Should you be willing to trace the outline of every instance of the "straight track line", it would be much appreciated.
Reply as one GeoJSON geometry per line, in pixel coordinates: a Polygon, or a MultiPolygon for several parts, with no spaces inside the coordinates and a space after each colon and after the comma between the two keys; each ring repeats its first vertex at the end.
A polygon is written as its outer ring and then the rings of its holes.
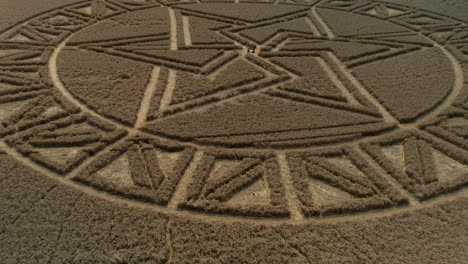
{"type": "Polygon", "coordinates": [[[292,220],[303,220],[304,217],[300,208],[300,202],[297,197],[293,184],[293,180],[291,178],[289,164],[286,157],[285,153],[278,153],[277,158],[278,164],[280,168],[280,173],[285,189],[285,193],[292,220]]]}
{"type": "Polygon", "coordinates": [[[145,91],[140,107],[137,117],[137,121],[135,123],[134,128],[138,128],[137,129],[142,127],[146,121],[147,116],[149,109],[151,105],[151,99],[153,98],[154,94],[156,88],[160,73],[160,67],[154,67],[152,72],[151,74],[151,78],[145,91]]]}
{"type": "Polygon", "coordinates": [[[170,50],[177,50],[177,21],[176,17],[175,12],[172,8],[168,8],[169,12],[170,24],[170,50]]]}

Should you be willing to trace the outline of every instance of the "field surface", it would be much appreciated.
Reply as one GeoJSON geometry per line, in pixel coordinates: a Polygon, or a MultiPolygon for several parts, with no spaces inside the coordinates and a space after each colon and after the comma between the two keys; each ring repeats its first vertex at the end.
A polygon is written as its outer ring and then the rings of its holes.
{"type": "Polygon", "coordinates": [[[468,263],[468,45],[468,2],[460,0],[185,0],[48,0],[26,1],[0,0],[0,263],[456,263],[468,263]]]}

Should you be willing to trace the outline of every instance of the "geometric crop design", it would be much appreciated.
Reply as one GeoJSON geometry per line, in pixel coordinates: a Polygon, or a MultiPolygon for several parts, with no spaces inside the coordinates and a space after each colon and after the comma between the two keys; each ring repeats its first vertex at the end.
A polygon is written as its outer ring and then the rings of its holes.
{"type": "Polygon", "coordinates": [[[160,211],[214,215],[301,220],[332,215],[365,212],[376,209],[417,206],[429,199],[464,188],[468,182],[468,41],[468,25],[462,21],[406,6],[367,0],[347,0],[252,2],[183,1],[169,0],[88,0],[40,14],[0,33],[0,133],[1,149],[43,173],[116,196],[151,204],[160,211]]]}

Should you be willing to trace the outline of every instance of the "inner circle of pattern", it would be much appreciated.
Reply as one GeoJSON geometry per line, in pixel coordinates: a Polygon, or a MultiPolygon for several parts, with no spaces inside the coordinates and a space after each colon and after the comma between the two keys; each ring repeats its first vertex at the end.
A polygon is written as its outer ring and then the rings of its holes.
{"type": "MultiPolygon", "coordinates": [[[[352,141],[356,141],[367,140],[372,137],[382,135],[391,132],[398,132],[399,128],[399,123],[403,123],[403,127],[411,127],[411,123],[416,127],[419,120],[426,116],[426,112],[421,110],[419,115],[410,118],[403,116],[400,118],[396,118],[383,106],[372,92],[366,91],[367,94],[362,94],[363,89],[367,89],[357,78],[350,73],[350,69],[346,69],[347,66],[359,65],[362,63],[366,63],[364,59],[356,59],[348,64],[342,62],[339,58],[327,49],[317,49],[313,57],[319,62],[313,62],[317,65],[308,65],[303,68],[319,66],[322,67],[320,74],[327,75],[328,81],[334,78],[334,83],[327,84],[336,87],[334,88],[340,87],[342,93],[345,88],[345,95],[341,94],[342,98],[333,98],[333,95],[321,94],[319,90],[318,94],[306,94],[298,92],[297,90],[301,84],[296,85],[289,89],[270,89],[261,95],[275,96],[280,99],[278,102],[285,99],[299,103],[299,108],[306,103],[318,104],[319,108],[324,105],[329,108],[336,107],[337,109],[344,110],[344,112],[336,113],[329,117],[325,115],[325,119],[320,122],[324,122],[323,129],[320,125],[312,139],[308,138],[301,133],[302,131],[308,129],[301,128],[293,129],[286,128],[286,132],[282,132],[280,127],[279,131],[263,131],[252,133],[252,139],[244,139],[250,136],[248,132],[247,135],[233,133],[234,140],[230,140],[224,139],[232,136],[229,134],[219,134],[219,130],[212,135],[196,137],[191,137],[192,132],[196,132],[200,128],[204,128],[205,124],[202,122],[192,125],[187,128],[181,127],[173,120],[167,122],[163,121],[156,129],[146,127],[142,124],[137,125],[137,113],[135,113],[135,119],[130,122],[121,122],[122,120],[118,117],[108,115],[100,113],[100,109],[93,106],[88,106],[89,109],[95,109],[96,113],[100,115],[104,119],[119,123],[123,127],[138,129],[147,134],[182,143],[187,142],[187,143],[202,146],[208,146],[220,148],[235,149],[241,148],[268,149],[288,149],[292,148],[297,149],[305,149],[313,147],[321,147],[329,145],[340,145],[352,141]],[[356,120],[356,124],[349,124],[345,122],[342,124],[338,124],[332,120],[334,117],[340,117],[345,120],[349,117],[340,115],[347,111],[352,113],[356,112],[360,114],[364,113],[370,116],[374,114],[380,115],[381,122],[377,122],[367,125],[368,120],[356,120]],[[171,131],[184,131],[188,131],[183,135],[171,135],[171,131]],[[263,135],[266,135],[266,142],[256,142],[257,138],[262,138],[263,135]],[[286,136],[282,139],[282,135],[288,133],[293,134],[297,134],[299,135],[286,136]],[[173,128],[170,132],[164,131],[165,127],[173,127],[173,128]],[[345,131],[341,133],[332,130],[343,129],[343,127],[345,131]],[[335,63],[333,69],[326,63],[335,63]],[[356,95],[349,91],[353,88],[356,93],[356,95]],[[352,88],[344,87],[346,82],[348,86],[353,86],[352,88]],[[356,126],[356,129],[350,129],[349,126],[356,126]],[[278,141],[274,141],[277,136],[281,139],[278,141]],[[379,112],[382,110],[387,111],[386,113],[379,112]],[[340,77],[337,72],[341,72],[340,77]],[[166,126],[168,122],[171,126],[166,126]],[[346,103],[342,102],[347,99],[346,103]],[[364,123],[365,125],[360,125],[364,123]],[[405,124],[410,124],[409,126],[405,124]],[[331,135],[326,134],[331,133],[331,135]]],[[[164,102],[165,98],[158,98],[162,101],[158,104],[164,104],[168,108],[167,112],[160,112],[156,113],[147,112],[147,118],[150,119],[152,114],[154,115],[154,119],[160,118],[165,119],[172,119],[165,116],[167,115],[171,115],[174,111],[176,116],[179,111],[194,108],[196,112],[197,100],[201,102],[201,109],[207,105],[211,104],[214,97],[210,97],[211,93],[206,96],[201,96],[202,99],[196,98],[183,104],[176,105],[175,107],[168,106],[169,102],[170,101],[164,102]]],[[[256,43],[250,41],[250,44],[243,44],[243,50],[231,52],[231,55],[238,52],[239,56],[235,60],[240,62],[240,57],[245,56],[255,57],[250,62],[250,64],[256,60],[263,60],[263,62],[272,63],[267,56],[264,60],[255,55],[245,54],[246,50],[253,45],[258,49],[261,47],[266,50],[266,53],[271,52],[272,48],[267,46],[256,43]]],[[[294,82],[293,78],[299,78],[294,72],[289,71],[289,73],[285,75],[278,72],[276,78],[265,79],[265,83],[272,82],[277,84],[275,85],[271,85],[272,88],[277,86],[294,82]]],[[[242,87],[238,90],[234,89],[225,91],[229,100],[230,92],[236,96],[245,92],[249,93],[251,89],[254,91],[258,88],[242,87]]],[[[347,37],[321,36],[325,41],[333,42],[333,40],[338,39],[337,43],[344,43],[347,41],[347,37]]],[[[120,54],[110,49],[104,52],[105,48],[98,51],[126,58],[131,54],[120,51],[119,49],[120,54]]],[[[177,74],[180,70],[173,70],[174,66],[176,68],[181,66],[170,62],[169,65],[157,65],[162,68],[167,67],[172,70],[169,71],[177,74]]],[[[201,117],[200,121],[203,121],[206,116],[201,115],[193,117],[189,115],[183,121],[194,120],[201,117]]],[[[244,125],[251,125],[251,119],[259,116],[254,114],[246,119],[249,120],[241,123],[244,125]]],[[[435,102],[427,109],[423,109],[430,112],[435,109],[440,102],[435,102]]],[[[174,51],[172,47],[173,43],[168,43],[166,51],[174,51]]],[[[295,54],[293,50],[290,56],[284,56],[289,59],[300,54],[300,52],[295,54]]],[[[177,27],[177,34],[186,34],[185,27],[183,31],[177,27]]],[[[287,67],[279,62],[277,62],[275,66],[281,65],[283,69],[278,67],[280,71],[287,67]]],[[[167,20],[170,25],[172,22],[171,12],[168,12],[169,16],[167,20]]],[[[142,53],[136,53],[137,60],[144,60],[144,58],[138,58],[138,56],[143,57],[142,53]]],[[[225,50],[225,53],[228,53],[225,59],[229,63],[229,50],[225,50]]],[[[205,69],[195,69],[201,71],[196,74],[204,74],[205,69]]],[[[432,46],[433,41],[423,35],[423,38],[427,39],[432,46]]],[[[434,50],[439,50],[444,49],[440,46],[438,47],[433,47],[434,50]]],[[[402,49],[395,54],[409,52],[402,49]]],[[[189,67],[181,71],[184,71],[182,72],[194,70],[189,67]]],[[[372,42],[372,40],[364,39],[360,44],[364,43],[368,41],[372,42]]],[[[231,133],[232,127],[225,129],[225,131],[231,133]]],[[[440,101],[446,100],[445,95],[441,96],[440,101]]],[[[286,119],[291,125],[295,122],[288,120],[284,117],[282,121],[286,119]]],[[[227,107],[224,111],[228,112],[233,109],[227,107]]],[[[218,121],[224,119],[217,117],[212,118],[218,121]]],[[[225,118],[225,122],[231,122],[231,119],[225,118]]],[[[166,83],[165,90],[168,90],[169,84],[166,83]]],[[[154,110],[151,105],[147,111],[154,110]]],[[[183,47],[184,46],[179,42],[175,44],[183,47]]],[[[166,12],[173,9],[164,8],[166,12]]],[[[70,37],[61,45],[67,45],[66,43],[70,37]]],[[[174,90],[178,87],[174,87],[171,89],[174,94],[174,90]]],[[[85,31],[87,27],[79,31],[80,32],[85,31]]],[[[81,97],[76,101],[82,102],[81,97]]],[[[176,17],[181,20],[182,15],[176,17]]],[[[221,123],[215,123],[213,126],[219,125],[221,123]]],[[[263,88],[262,84],[261,81],[259,86],[263,88]]],[[[224,95],[219,96],[224,100],[224,95]]],[[[172,25],[168,28],[172,31],[172,30],[172,25]]],[[[246,30],[252,30],[249,26],[246,30]]],[[[141,98],[142,104],[145,98],[141,98]]],[[[384,51],[383,57],[387,56],[384,51]]],[[[151,89],[149,86],[144,89],[151,89]]],[[[363,13],[359,15],[365,17],[363,13]]],[[[177,117],[173,118],[177,122],[177,117]]],[[[58,73],[60,76],[60,67],[58,73]]],[[[314,109],[308,113],[314,112],[314,109]]],[[[276,20],[272,18],[268,20],[276,20]]],[[[101,23],[107,19],[100,21],[101,23]]],[[[326,26],[326,22],[322,24],[326,26]]],[[[96,25],[92,24],[88,27],[96,25]]],[[[169,36],[172,32],[168,32],[169,36]]],[[[173,41],[173,39],[169,39],[169,41],[173,41]]],[[[85,45],[89,45],[89,43],[85,43],[85,45]]],[[[272,74],[271,72],[267,72],[268,74],[272,74]]],[[[141,107],[141,103],[137,106],[141,107]]],[[[318,113],[322,109],[318,109],[318,113]]],[[[146,122],[142,119],[142,123],[146,122]]],[[[276,122],[272,122],[272,124],[276,124],[276,122]]],[[[96,49],[89,48],[95,51],[96,49]]],[[[268,56],[273,56],[270,53],[268,56]]],[[[323,35],[327,34],[325,31],[323,35]]],[[[166,76],[166,78],[172,78],[170,77],[166,76]]],[[[170,100],[173,98],[170,98],[166,100],[170,100]]],[[[111,16],[110,19],[115,16],[111,16]]],[[[281,24],[281,21],[277,22],[281,24]]],[[[104,43],[107,41],[101,41],[104,43]]],[[[213,48],[214,51],[217,48],[213,48]]],[[[372,57],[375,54],[371,54],[372,57]]],[[[199,78],[196,75],[195,78],[199,78]]],[[[391,86],[386,88],[392,88],[391,86]]],[[[449,94],[452,91],[448,91],[449,94]]],[[[241,110],[242,106],[239,107],[241,110]]],[[[378,42],[378,40],[373,42],[378,42]]],[[[446,54],[441,55],[446,56],[446,54]]],[[[99,43],[100,41],[95,42],[99,43]]]]}

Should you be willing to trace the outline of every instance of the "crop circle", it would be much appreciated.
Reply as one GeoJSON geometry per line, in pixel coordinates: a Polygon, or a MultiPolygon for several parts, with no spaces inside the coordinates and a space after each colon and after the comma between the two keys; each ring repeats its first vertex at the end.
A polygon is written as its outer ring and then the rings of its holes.
{"type": "Polygon", "coordinates": [[[375,3],[368,1],[323,1],[318,4],[226,3],[188,3],[145,1],[135,5],[111,0],[74,4],[36,16],[1,34],[0,81],[9,87],[0,96],[0,135],[8,152],[32,166],[40,168],[47,174],[115,195],[153,204],[159,209],[174,212],[184,211],[294,220],[340,214],[363,212],[390,207],[416,205],[430,198],[462,188],[467,182],[466,116],[464,73],[463,32],[468,32],[467,25],[452,18],[400,5],[375,3]],[[443,38],[442,30],[460,32],[448,40],[443,38]]]}

